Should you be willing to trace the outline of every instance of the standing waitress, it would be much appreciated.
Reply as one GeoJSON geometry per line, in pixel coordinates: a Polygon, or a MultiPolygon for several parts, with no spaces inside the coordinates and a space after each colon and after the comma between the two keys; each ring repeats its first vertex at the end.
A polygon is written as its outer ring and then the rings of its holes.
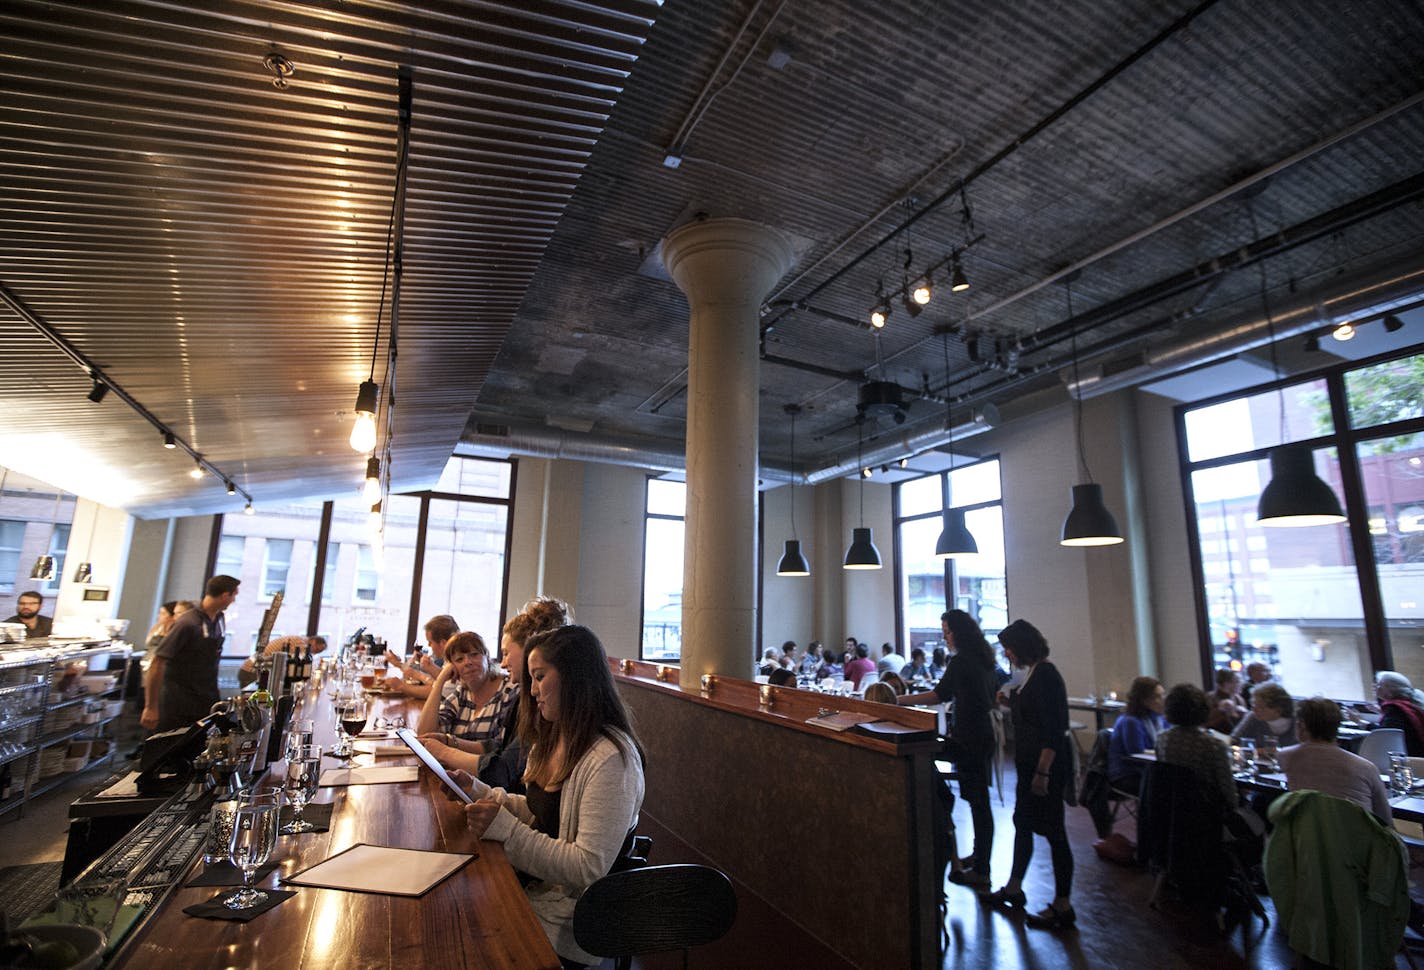
{"type": "Polygon", "coordinates": [[[1071,760],[1067,747],[1068,716],[1066,686],[1056,667],[1046,659],[1050,651],[1044,636],[1031,624],[1020,618],[1001,631],[999,639],[1011,664],[1027,669],[1022,685],[1009,697],[1015,731],[1016,800],[1013,817],[1015,832],[1011,877],[1003,887],[985,898],[1001,907],[1022,908],[1026,902],[1021,886],[1033,853],[1035,834],[1046,836],[1050,846],[1055,884],[1055,898],[1047,908],[1026,918],[1028,926],[1051,929],[1067,928],[1076,921],[1070,897],[1074,863],[1064,824],[1064,791],[1070,780],[1071,760]]]}
{"type": "Polygon", "coordinates": [[[145,729],[163,731],[187,726],[208,715],[219,699],[218,671],[225,635],[224,611],[236,598],[240,580],[229,575],[217,575],[208,580],[200,607],[180,615],[153,655],[145,679],[145,703],[140,722],[145,729]]]}

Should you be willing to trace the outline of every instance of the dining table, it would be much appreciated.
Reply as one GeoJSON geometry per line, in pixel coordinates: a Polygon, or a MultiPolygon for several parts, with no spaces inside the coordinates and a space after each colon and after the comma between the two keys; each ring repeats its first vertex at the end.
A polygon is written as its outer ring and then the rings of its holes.
{"type": "MultiPolygon", "coordinates": [[[[477,970],[558,970],[561,963],[534,914],[500,843],[476,839],[466,825],[463,810],[428,769],[421,767],[416,781],[320,787],[308,810],[324,815],[320,805],[331,805],[328,831],[278,836],[275,871],[255,883],[258,889],[292,889],[296,894],[245,923],[186,915],[183,910],[232,891],[185,886],[204,869],[200,856],[180,884],[111,959],[109,966],[142,970],[154,967],[334,970],[431,966],[477,970]],[[353,891],[286,884],[289,878],[348,849],[363,844],[470,856],[470,860],[420,896],[393,895],[383,891],[353,891]]],[[[314,721],[314,742],[328,750],[339,738],[331,694],[310,683],[296,685],[301,701],[292,718],[314,721]]],[[[414,728],[420,705],[404,696],[369,693],[368,727],[402,718],[414,728]]],[[[408,753],[385,753],[401,746],[397,738],[368,739],[376,752],[356,756],[357,766],[418,766],[418,759],[408,753]]],[[[284,761],[277,760],[260,784],[280,786],[284,761]]],[[[323,758],[325,766],[340,767],[340,760],[323,758]]]]}

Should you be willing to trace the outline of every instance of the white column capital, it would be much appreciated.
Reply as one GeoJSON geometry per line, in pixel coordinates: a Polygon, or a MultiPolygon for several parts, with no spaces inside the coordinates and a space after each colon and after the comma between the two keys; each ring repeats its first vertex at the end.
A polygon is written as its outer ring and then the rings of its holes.
{"type": "Polygon", "coordinates": [[[739,218],[719,218],[688,223],[670,232],[662,242],[662,258],[670,274],[692,304],[759,303],[792,264],[793,254],[790,242],[784,234],[770,227],[739,218]]]}

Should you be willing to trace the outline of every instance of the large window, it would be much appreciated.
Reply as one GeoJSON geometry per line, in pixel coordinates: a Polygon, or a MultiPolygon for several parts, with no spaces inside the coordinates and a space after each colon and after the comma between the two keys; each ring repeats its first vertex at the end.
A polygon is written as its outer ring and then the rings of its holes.
{"type": "Polygon", "coordinates": [[[1000,471],[998,459],[989,459],[895,485],[895,520],[897,532],[897,603],[899,647],[907,651],[919,646],[929,650],[942,642],[940,615],[948,609],[959,608],[971,614],[989,634],[1008,624],[1000,471]],[[933,551],[942,529],[944,508],[963,509],[968,530],[974,535],[980,554],[944,560],[936,558],[933,551]]]}
{"type": "Polygon", "coordinates": [[[1203,671],[1259,661],[1269,664],[1292,694],[1357,698],[1370,695],[1373,671],[1392,667],[1413,678],[1424,677],[1424,516],[1424,356],[1416,355],[1359,366],[1346,364],[1311,379],[1182,408],[1180,414],[1187,496],[1195,538],[1198,608],[1203,620],[1203,671]],[[1257,502],[1270,477],[1269,448],[1281,442],[1309,444],[1317,474],[1341,497],[1350,519],[1344,525],[1264,529],[1256,524],[1257,502]]]}
{"type": "Polygon", "coordinates": [[[249,651],[273,593],[283,590],[284,598],[273,635],[319,632],[334,647],[364,629],[399,651],[418,636],[423,620],[437,613],[452,613],[463,626],[497,642],[504,598],[508,520],[514,470],[513,463],[452,456],[434,490],[386,497],[381,533],[374,532],[368,509],[357,494],[328,503],[310,502],[260,509],[254,516],[225,515],[216,555],[217,571],[243,579],[242,592],[228,615],[229,656],[249,651]],[[323,569],[316,569],[324,547],[323,569]]]}
{"type": "Polygon", "coordinates": [[[681,652],[683,557],[685,531],[685,483],[650,478],[647,483],[645,525],[644,571],[641,638],[641,658],[648,660],[679,660],[681,652]]]}
{"type": "Polygon", "coordinates": [[[0,618],[14,614],[18,594],[30,590],[39,591],[46,599],[42,613],[53,616],[53,597],[58,591],[65,564],[68,541],[76,500],[74,496],[44,482],[9,469],[0,468],[0,618]],[[40,555],[55,556],[54,577],[49,581],[30,579],[31,572],[40,555]]]}

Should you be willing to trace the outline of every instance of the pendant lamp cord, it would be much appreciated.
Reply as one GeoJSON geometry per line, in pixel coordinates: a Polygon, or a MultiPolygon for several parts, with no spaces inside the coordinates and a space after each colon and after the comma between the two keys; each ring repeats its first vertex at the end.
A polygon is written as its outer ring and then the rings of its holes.
{"type": "Polygon", "coordinates": [[[1092,483],[1094,479],[1087,461],[1083,444],[1081,387],[1079,376],[1079,363],[1076,342],[1077,328],[1074,324],[1074,312],[1072,294],[1072,281],[1070,277],[1065,282],[1067,301],[1068,322],[1070,327],[1070,349],[1073,365],[1073,394],[1075,432],[1079,464],[1087,483],[1092,483]]]}
{"type": "Polygon", "coordinates": [[[791,511],[790,515],[794,540],[799,540],[796,524],[795,501],[796,472],[795,451],[795,428],[796,414],[794,410],[790,413],[791,423],[791,511]]]}
{"type": "Polygon", "coordinates": [[[860,478],[859,497],[859,520],[860,527],[864,528],[864,471],[862,451],[863,443],[863,425],[864,417],[860,416],[857,421],[858,438],[857,443],[857,474],[860,478]]]}
{"type": "MultiPolygon", "coordinates": [[[[1264,259],[1257,261],[1260,291],[1263,310],[1268,330],[1269,350],[1273,374],[1278,386],[1278,408],[1280,443],[1286,443],[1287,435],[1284,388],[1279,386],[1283,376],[1279,364],[1273,316],[1269,300],[1267,271],[1264,259]]],[[[1251,231],[1251,237],[1253,242],[1259,238],[1259,230],[1255,209],[1254,198],[1248,198],[1246,202],[1251,231]]]]}

